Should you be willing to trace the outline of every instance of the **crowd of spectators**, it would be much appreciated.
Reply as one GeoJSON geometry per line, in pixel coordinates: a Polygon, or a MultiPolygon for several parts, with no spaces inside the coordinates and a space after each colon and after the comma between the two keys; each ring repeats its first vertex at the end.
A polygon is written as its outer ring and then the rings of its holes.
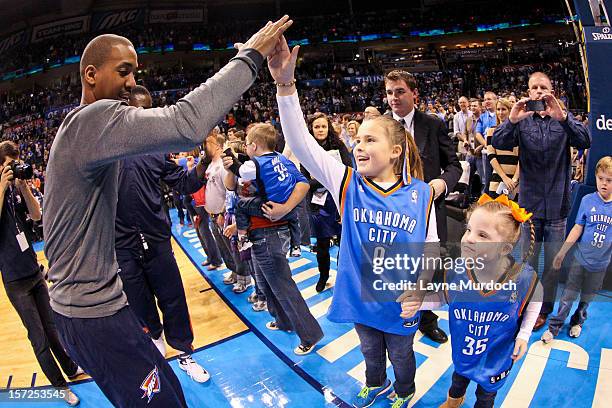
{"type": "MultiPolygon", "coordinates": [[[[418,109],[437,115],[446,122],[451,132],[460,95],[482,98],[485,90],[493,90],[499,95],[522,97],[527,90],[523,88],[530,73],[536,71],[548,72],[552,79],[554,88],[562,90],[558,97],[572,111],[582,113],[586,106],[586,90],[576,51],[569,50],[553,59],[536,63],[506,65],[503,61],[495,60],[442,64],[448,68],[439,71],[415,73],[419,86],[418,109]]],[[[0,94],[0,133],[2,140],[13,140],[19,144],[24,159],[36,166],[36,175],[44,189],[44,171],[51,144],[62,119],[80,101],[80,86],[76,77],[70,75],[58,79],[55,86],[50,88],[35,87],[25,92],[0,94]]],[[[327,62],[311,58],[300,61],[299,72],[301,104],[306,115],[321,112],[332,114],[363,112],[369,105],[383,112],[388,109],[382,79],[385,68],[381,62],[352,61],[348,62],[327,62]]],[[[137,73],[137,81],[152,92],[155,107],[173,104],[202,81],[214,73],[214,68],[188,67],[179,64],[168,66],[148,66],[137,73]]],[[[245,128],[249,123],[269,121],[278,124],[274,86],[268,72],[264,70],[253,87],[244,94],[220,125],[224,128],[234,127],[245,128]]]]}
{"type": "MultiPolygon", "coordinates": [[[[539,5],[531,5],[528,10],[521,6],[505,5],[503,10],[492,8],[471,8],[466,10],[464,6],[451,4],[443,7],[433,7],[422,10],[409,8],[351,14],[350,12],[297,18],[289,35],[289,40],[300,40],[306,38],[312,43],[331,42],[355,36],[388,33],[404,38],[414,35],[415,31],[424,31],[444,28],[465,31],[476,31],[479,25],[503,22],[514,24],[552,23],[563,18],[560,8],[556,13],[539,5]]],[[[171,44],[176,48],[191,49],[192,45],[198,43],[207,45],[212,49],[224,49],[241,40],[259,28],[263,22],[259,20],[249,20],[234,19],[197,24],[181,24],[165,25],[155,24],[124,26],[110,31],[130,38],[137,47],[163,47],[171,44]]],[[[17,70],[27,71],[36,66],[47,67],[59,63],[63,63],[66,58],[79,55],[86,44],[98,33],[92,33],[57,37],[6,51],[0,63],[0,75],[17,70]]]]}

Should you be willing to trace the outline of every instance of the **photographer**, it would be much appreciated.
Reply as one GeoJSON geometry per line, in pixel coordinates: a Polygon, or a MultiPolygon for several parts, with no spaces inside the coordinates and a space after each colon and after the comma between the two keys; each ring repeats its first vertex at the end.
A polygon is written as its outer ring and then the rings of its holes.
{"type": "MultiPolygon", "coordinates": [[[[519,205],[534,213],[532,220],[535,229],[535,251],[529,262],[537,271],[540,248],[543,241],[547,244],[544,251],[545,264],[542,279],[544,291],[544,302],[534,328],[536,330],[544,325],[548,315],[552,312],[556,294],[559,271],[551,268],[553,260],[564,241],[571,194],[570,185],[571,174],[570,147],[585,149],[590,147],[591,139],[587,128],[570,113],[565,111],[555,96],[548,76],[541,72],[535,72],[528,78],[529,97],[519,100],[513,107],[507,120],[497,127],[492,138],[492,144],[495,149],[510,150],[520,145],[519,154],[520,177],[519,184],[519,205]]],[[[530,233],[528,224],[524,224],[522,234],[524,240],[523,250],[527,250],[530,233]]]]}
{"type": "Polygon", "coordinates": [[[69,405],[74,406],[79,403],[79,398],[67,388],[67,383],[54,359],[54,355],[63,370],[70,379],[84,373],[67,355],[59,340],[51,312],[48,290],[31,244],[30,237],[26,235],[26,218],[28,214],[35,222],[41,219],[40,206],[24,178],[32,176],[27,172],[32,169],[18,163],[19,153],[18,146],[10,141],[5,141],[0,144],[0,271],[7,296],[26,328],[34,353],[42,370],[53,386],[64,391],[63,397],[69,405]]]}

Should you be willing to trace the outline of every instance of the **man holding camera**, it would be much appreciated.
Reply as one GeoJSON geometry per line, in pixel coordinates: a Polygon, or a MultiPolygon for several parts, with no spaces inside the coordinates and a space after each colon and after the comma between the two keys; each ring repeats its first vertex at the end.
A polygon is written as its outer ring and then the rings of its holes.
{"type": "Polygon", "coordinates": [[[54,387],[63,392],[63,397],[70,406],[78,406],[79,398],[67,387],[67,383],[55,360],[60,364],[61,368],[69,378],[74,378],[84,372],[68,356],[60,343],[51,311],[48,290],[29,237],[27,233],[26,220],[28,215],[33,221],[41,220],[41,211],[38,203],[26,181],[33,176],[31,167],[20,163],[18,146],[10,141],[5,141],[0,144],[0,270],[7,297],[15,309],[28,333],[28,338],[41,369],[54,387]]]}
{"type": "MultiPolygon", "coordinates": [[[[510,150],[519,145],[520,186],[519,205],[533,213],[536,247],[533,255],[529,262],[537,271],[539,254],[542,242],[546,243],[544,251],[545,264],[542,279],[544,300],[541,311],[534,328],[537,330],[545,324],[548,315],[552,312],[556,295],[559,271],[552,268],[552,262],[564,241],[571,194],[570,185],[571,176],[570,147],[585,149],[590,147],[591,139],[587,128],[570,113],[566,112],[554,95],[551,81],[545,73],[535,72],[528,79],[529,97],[521,99],[513,106],[508,119],[495,130],[491,143],[495,149],[510,150]]],[[[523,251],[527,251],[530,239],[530,227],[526,222],[522,227],[523,251]]]]}

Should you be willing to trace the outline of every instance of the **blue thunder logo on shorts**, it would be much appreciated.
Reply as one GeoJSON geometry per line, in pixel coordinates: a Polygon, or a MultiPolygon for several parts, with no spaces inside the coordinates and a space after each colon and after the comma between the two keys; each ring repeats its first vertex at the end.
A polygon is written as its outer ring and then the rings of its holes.
{"type": "MultiPolygon", "coordinates": [[[[409,335],[417,331],[419,314],[407,321],[400,317],[401,309],[400,304],[394,301],[396,296],[389,301],[384,299],[377,293],[365,289],[374,276],[373,265],[374,251],[381,248],[388,254],[402,253],[409,244],[425,243],[430,211],[433,199],[430,186],[420,180],[412,179],[409,184],[403,184],[401,180],[385,191],[351,169],[347,168],[341,187],[339,202],[342,219],[342,239],[340,249],[337,276],[332,303],[328,315],[329,320],[336,322],[359,323],[389,333],[404,335],[409,335]]],[[[416,280],[416,276],[406,275],[405,279],[416,280]]]]}
{"type": "Polygon", "coordinates": [[[514,287],[510,285],[504,290],[484,292],[474,289],[469,289],[468,283],[477,283],[477,279],[471,271],[464,273],[446,272],[445,281],[450,285],[454,283],[458,289],[445,292],[449,306],[449,324],[451,336],[452,359],[457,373],[479,384],[488,392],[496,391],[503,385],[509,373],[513,363],[511,356],[513,352],[515,339],[521,324],[523,310],[528,302],[537,282],[537,276],[532,267],[527,264],[514,264],[510,271],[501,278],[504,283],[515,283],[514,287]]]}
{"type": "Polygon", "coordinates": [[[141,385],[140,389],[144,391],[144,393],[141,398],[148,398],[147,404],[149,403],[155,394],[159,393],[161,388],[160,379],[158,369],[155,365],[153,370],[146,376],[141,385]]]}

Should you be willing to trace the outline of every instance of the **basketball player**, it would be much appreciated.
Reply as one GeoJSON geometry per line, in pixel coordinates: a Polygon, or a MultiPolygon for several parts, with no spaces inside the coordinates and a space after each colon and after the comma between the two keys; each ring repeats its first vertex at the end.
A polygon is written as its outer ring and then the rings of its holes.
{"type": "Polygon", "coordinates": [[[120,407],[186,407],[186,402],[176,375],[143,331],[129,307],[118,276],[114,248],[114,234],[118,184],[119,160],[132,156],[155,152],[186,151],[202,143],[203,139],[254,81],[264,58],[273,53],[279,37],[293,22],[286,16],[274,23],[270,22],[244,44],[235,44],[240,51],[221,71],[172,106],[145,110],[127,106],[131,89],[135,86],[134,73],[138,66],[137,54],[131,42],[126,38],[110,34],[97,36],[86,47],[81,57],[80,70],[82,89],[81,105],[68,114],[60,127],[50,152],[45,202],[45,250],[49,265],[49,278],[53,283],[50,292],[51,302],[61,342],[75,362],[91,375],[111,403],[120,407]]]}
{"type": "MultiPolygon", "coordinates": [[[[202,188],[206,169],[203,160],[193,169],[188,171],[175,163],[162,152],[124,159],[120,166],[116,226],[116,254],[123,286],[131,308],[146,329],[161,354],[165,356],[164,331],[169,345],[182,352],[178,359],[179,366],[196,382],[207,382],[209,375],[192,357],[193,334],[184,290],[178,266],[172,250],[170,225],[162,208],[161,180],[182,194],[189,195],[202,188]],[[160,320],[155,300],[163,314],[163,326],[160,320]]],[[[145,87],[137,85],[131,90],[130,105],[147,109],[152,107],[152,97],[145,87]]]]}

